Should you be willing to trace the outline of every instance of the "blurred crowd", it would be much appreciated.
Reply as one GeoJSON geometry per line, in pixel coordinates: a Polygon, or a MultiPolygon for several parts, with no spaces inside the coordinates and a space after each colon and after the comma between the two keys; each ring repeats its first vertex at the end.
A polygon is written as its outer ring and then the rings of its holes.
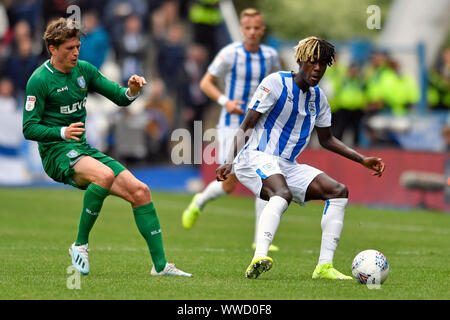
{"type": "MultiPolygon", "coordinates": [[[[215,124],[218,108],[200,91],[199,82],[209,64],[219,49],[231,41],[218,6],[219,0],[191,0],[187,1],[169,0],[2,0],[0,4],[0,113],[21,112],[27,80],[35,69],[49,57],[42,39],[46,24],[55,17],[70,16],[66,9],[71,5],[77,5],[81,8],[82,27],[86,37],[81,38],[82,46],[79,58],[90,62],[108,77],[117,70],[114,80],[124,85],[132,74],[144,75],[149,80],[149,87],[139,100],[144,105],[136,114],[125,108],[106,112],[105,134],[98,139],[95,146],[125,162],[141,161],[146,162],[170,160],[170,134],[176,128],[184,128],[192,133],[194,120],[204,120],[211,112],[211,123],[215,124]]],[[[348,130],[352,131],[354,145],[360,145],[360,130],[365,130],[373,143],[395,145],[395,141],[387,137],[375,136],[368,125],[371,117],[384,111],[399,116],[409,112],[420,99],[420,88],[411,75],[399,73],[398,64],[385,52],[375,52],[366,64],[337,65],[329,69],[326,74],[330,89],[329,98],[333,110],[334,128],[337,137],[341,139],[348,130]]],[[[450,48],[446,48],[443,53],[437,67],[429,72],[428,104],[430,109],[450,110],[450,48]]]]}
{"type": "MultiPolygon", "coordinates": [[[[401,147],[394,133],[405,129],[405,123],[401,119],[416,111],[421,98],[421,90],[419,84],[412,74],[400,70],[398,62],[385,50],[375,50],[370,54],[370,58],[362,63],[353,62],[348,64],[344,63],[337,56],[337,63],[333,67],[328,69],[325,78],[328,99],[333,113],[333,134],[340,139],[344,139],[344,135],[349,139],[348,143],[353,146],[378,147],[401,147]],[[397,119],[393,128],[386,123],[379,123],[381,116],[386,116],[397,119]],[[365,141],[361,141],[363,137],[365,141]]],[[[432,112],[450,111],[450,48],[444,48],[441,56],[436,65],[428,72],[427,103],[427,112],[432,112]]]]}
{"type": "MultiPolygon", "coordinates": [[[[94,1],[82,0],[22,0],[16,1],[2,0],[0,4],[0,112],[22,112],[26,84],[33,71],[49,57],[42,38],[47,23],[57,17],[69,17],[74,11],[68,7],[76,4],[81,10],[81,27],[86,36],[81,39],[82,44],[79,58],[90,62],[109,78],[125,86],[131,74],[139,74],[149,79],[149,85],[138,102],[144,105],[136,114],[125,108],[115,108],[113,112],[105,112],[108,120],[106,134],[102,137],[94,137],[91,142],[104,151],[112,154],[124,162],[143,161],[164,161],[169,159],[170,146],[169,137],[174,128],[184,128],[192,132],[194,120],[203,120],[212,103],[200,90],[199,83],[208,65],[219,49],[231,41],[226,30],[218,5],[219,0],[98,0],[94,1]]],[[[92,116],[93,122],[98,117],[92,116]]]]}

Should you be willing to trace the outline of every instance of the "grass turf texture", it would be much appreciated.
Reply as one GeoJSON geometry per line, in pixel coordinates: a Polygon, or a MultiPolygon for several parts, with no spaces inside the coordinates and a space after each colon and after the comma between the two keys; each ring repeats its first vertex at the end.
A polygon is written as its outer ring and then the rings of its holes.
{"type": "Polygon", "coordinates": [[[83,194],[81,191],[68,189],[4,189],[0,190],[0,256],[2,269],[0,273],[0,299],[93,299],[236,300],[353,299],[449,299],[450,249],[449,244],[450,214],[419,210],[413,211],[382,210],[350,205],[347,209],[343,233],[335,257],[334,266],[342,272],[351,276],[351,262],[358,252],[370,248],[380,250],[388,259],[391,269],[388,279],[378,291],[352,281],[311,280],[311,276],[318,259],[320,244],[320,220],[324,204],[312,202],[303,207],[293,204],[284,215],[274,241],[282,250],[271,254],[274,261],[273,269],[254,280],[245,279],[244,273],[253,255],[252,245],[254,228],[254,200],[246,197],[224,197],[208,204],[204,213],[191,230],[184,230],[181,225],[181,213],[190,201],[191,195],[181,194],[152,193],[162,227],[166,256],[182,270],[193,273],[193,278],[150,277],[151,262],[146,246],[137,229],[130,206],[124,200],[108,196],[90,237],[90,253],[91,273],[87,276],[81,276],[80,289],[69,290],[66,285],[69,275],[66,269],[71,265],[67,247],[75,240],[83,194]]]}

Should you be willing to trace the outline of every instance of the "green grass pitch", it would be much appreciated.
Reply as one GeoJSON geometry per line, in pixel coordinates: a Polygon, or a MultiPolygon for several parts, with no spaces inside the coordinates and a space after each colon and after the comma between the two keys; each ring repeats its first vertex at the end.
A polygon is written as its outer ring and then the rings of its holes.
{"type": "Polygon", "coordinates": [[[137,230],[129,204],[119,198],[108,197],[90,237],[90,252],[91,274],[80,278],[79,289],[69,289],[67,283],[72,273],[66,273],[70,263],[68,248],[76,236],[83,192],[72,189],[39,189],[1,188],[0,193],[0,265],[0,299],[145,299],[168,300],[288,300],[317,299],[450,299],[450,214],[422,210],[410,211],[384,210],[351,205],[347,208],[344,228],[334,261],[335,268],[347,274],[351,274],[351,261],[358,252],[367,249],[377,249],[385,254],[391,266],[389,277],[380,289],[370,289],[353,281],[312,280],[311,275],[318,259],[320,244],[320,222],[323,204],[316,202],[308,203],[304,208],[293,203],[284,215],[274,241],[282,250],[271,254],[274,264],[272,269],[255,280],[246,279],[244,273],[253,256],[254,200],[246,197],[224,197],[209,204],[193,229],[185,231],[181,225],[181,213],[191,199],[190,195],[153,192],[153,196],[162,227],[166,254],[169,260],[185,271],[193,273],[193,278],[164,278],[150,276],[151,263],[145,243],[137,230]]]}

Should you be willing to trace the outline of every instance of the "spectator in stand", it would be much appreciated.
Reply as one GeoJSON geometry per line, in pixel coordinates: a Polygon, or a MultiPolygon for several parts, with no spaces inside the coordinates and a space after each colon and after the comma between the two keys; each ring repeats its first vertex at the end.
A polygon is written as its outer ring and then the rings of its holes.
{"type": "Polygon", "coordinates": [[[159,50],[157,58],[158,73],[171,93],[179,86],[179,78],[183,67],[183,63],[185,59],[185,54],[184,31],[181,24],[174,24],[169,27],[167,38],[159,44],[159,50]]]}
{"type": "Polygon", "coordinates": [[[200,81],[206,71],[208,64],[208,52],[204,46],[197,44],[191,44],[187,51],[187,58],[183,65],[182,74],[180,78],[179,92],[180,99],[184,105],[184,109],[183,116],[192,137],[194,137],[194,121],[202,121],[206,110],[210,105],[210,101],[200,88],[200,81]]]}
{"type": "Polygon", "coordinates": [[[32,36],[31,29],[29,23],[25,20],[20,20],[14,25],[13,30],[13,39],[16,46],[17,48],[17,43],[21,42],[23,39],[28,38],[32,38],[32,36]]]}
{"type": "Polygon", "coordinates": [[[170,26],[174,24],[179,22],[179,17],[178,13],[179,9],[179,3],[174,0],[155,0],[153,6],[150,16],[151,22],[151,32],[153,36],[157,39],[164,39],[167,35],[170,26]]]}
{"type": "Polygon", "coordinates": [[[352,133],[353,141],[353,146],[357,146],[359,143],[361,120],[364,114],[364,110],[366,106],[366,100],[364,84],[361,80],[360,66],[357,64],[351,64],[347,70],[346,74],[340,79],[341,83],[337,92],[334,92],[334,100],[336,110],[333,114],[333,135],[341,141],[345,132],[349,131],[352,133]]]}
{"type": "Polygon", "coordinates": [[[18,109],[18,105],[17,101],[14,96],[14,86],[12,82],[9,78],[1,78],[0,81],[0,114],[5,113],[13,113],[17,111],[18,109]]]}
{"type": "MultiPolygon", "coordinates": [[[[126,20],[132,15],[137,16],[141,22],[145,22],[148,14],[149,2],[151,1],[145,0],[109,0],[104,8],[103,13],[102,20],[103,24],[108,31],[112,39],[121,39],[123,36],[126,20]]],[[[114,50],[117,52],[120,48],[115,47],[118,43],[115,41],[113,41],[114,50]]]]}
{"type": "Polygon", "coordinates": [[[227,44],[231,42],[231,39],[225,26],[219,6],[220,0],[191,0],[188,16],[193,28],[193,42],[201,44],[207,48],[209,55],[208,60],[211,61],[213,57],[217,54],[219,50],[227,44]]]}
{"type": "Polygon", "coordinates": [[[82,50],[80,52],[79,59],[88,61],[94,65],[97,69],[101,69],[102,66],[106,58],[110,48],[109,35],[105,29],[99,24],[99,19],[97,13],[93,11],[83,14],[83,22],[85,37],[81,37],[82,50]]]}
{"type": "MultiPolygon", "coordinates": [[[[52,1],[46,0],[29,0],[23,1],[11,1],[12,3],[10,4],[8,9],[10,20],[11,25],[14,25],[20,21],[25,20],[29,24],[32,34],[34,34],[39,25],[42,14],[46,14],[45,8],[42,2],[46,3],[52,1]]],[[[58,2],[62,2],[61,0],[58,2]]]]}
{"type": "Polygon", "coordinates": [[[410,74],[401,71],[399,63],[395,60],[390,59],[389,64],[391,72],[387,72],[382,80],[382,86],[383,98],[386,110],[386,111],[395,116],[402,116],[407,114],[407,112],[411,110],[414,104],[418,102],[420,98],[420,92],[417,84],[414,78],[410,74]]]}
{"type": "Polygon", "coordinates": [[[386,99],[385,92],[391,82],[391,79],[395,78],[395,72],[390,65],[390,59],[388,53],[384,51],[373,51],[370,62],[365,71],[365,74],[363,78],[366,85],[366,92],[367,104],[364,116],[362,120],[362,128],[369,141],[369,147],[399,147],[400,145],[396,138],[391,132],[384,130],[375,130],[370,124],[373,117],[382,113],[390,111],[386,99]]]}
{"type": "Polygon", "coordinates": [[[117,55],[118,63],[121,68],[122,76],[121,74],[122,83],[126,84],[130,76],[134,74],[145,74],[144,69],[145,71],[144,65],[145,57],[148,47],[148,38],[142,31],[142,22],[140,16],[132,14],[126,18],[123,32],[121,37],[115,39],[116,41],[117,55]]]}
{"type": "Polygon", "coordinates": [[[16,96],[20,105],[24,98],[25,91],[27,82],[31,75],[38,66],[40,61],[39,60],[39,56],[34,54],[32,51],[33,42],[32,42],[31,38],[24,38],[19,42],[17,43],[18,47],[9,58],[7,64],[7,74],[12,80],[16,89],[16,96]]]}
{"type": "Polygon", "coordinates": [[[386,75],[392,72],[389,65],[389,58],[386,52],[382,51],[376,51],[372,53],[370,62],[367,68],[365,73],[364,80],[366,84],[366,94],[368,101],[367,112],[368,110],[369,115],[375,114],[381,111],[384,106],[383,95],[382,82],[386,75]]]}
{"type": "Polygon", "coordinates": [[[148,159],[153,161],[162,160],[167,160],[169,157],[169,134],[172,130],[174,121],[175,103],[173,99],[168,94],[163,80],[156,78],[151,81],[151,89],[150,98],[146,104],[145,113],[148,121],[145,127],[148,147],[148,159]]]}
{"type": "Polygon", "coordinates": [[[428,83],[428,103],[431,110],[450,110],[450,47],[448,47],[443,50],[440,61],[439,61],[437,66],[429,73],[428,83]]]}

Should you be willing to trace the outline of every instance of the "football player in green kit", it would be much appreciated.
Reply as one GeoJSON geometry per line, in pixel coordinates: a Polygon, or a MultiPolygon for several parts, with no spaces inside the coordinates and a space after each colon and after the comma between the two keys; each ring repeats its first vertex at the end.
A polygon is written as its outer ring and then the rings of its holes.
{"type": "Polygon", "coordinates": [[[88,145],[85,136],[86,101],[88,89],[101,94],[120,106],[127,106],[136,98],[146,82],[145,78],[135,75],[131,76],[128,82],[128,88],[122,87],[106,78],[90,63],[78,60],[80,49],[80,38],[83,34],[75,25],[64,18],[50,22],[43,37],[51,58],[37,68],[28,81],[26,89],[26,97],[23,115],[23,134],[26,139],[38,141],[40,154],[44,170],[54,180],[85,190],[77,238],[69,249],[73,266],[83,274],[88,274],[90,269],[88,258],[88,240],[89,234],[100,212],[105,198],[111,194],[122,198],[131,204],[137,227],[147,243],[153,263],[151,275],[172,276],[192,276],[176,268],[166,260],[159,221],[148,186],[137,179],[122,164],[88,145]]]}

